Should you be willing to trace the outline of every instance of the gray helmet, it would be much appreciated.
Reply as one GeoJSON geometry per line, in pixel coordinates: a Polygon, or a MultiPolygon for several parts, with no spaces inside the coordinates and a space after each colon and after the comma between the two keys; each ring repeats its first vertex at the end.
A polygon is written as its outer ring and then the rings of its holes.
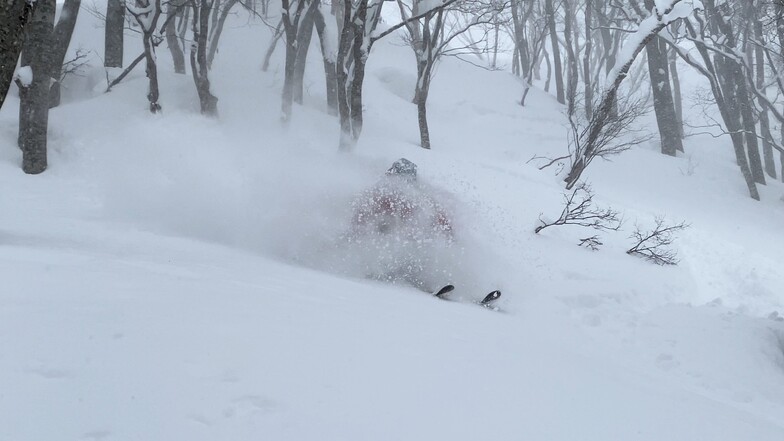
{"type": "Polygon", "coordinates": [[[416,179],[417,173],[417,165],[410,161],[404,158],[401,158],[393,163],[391,167],[387,170],[386,175],[396,175],[410,179],[416,179]]]}

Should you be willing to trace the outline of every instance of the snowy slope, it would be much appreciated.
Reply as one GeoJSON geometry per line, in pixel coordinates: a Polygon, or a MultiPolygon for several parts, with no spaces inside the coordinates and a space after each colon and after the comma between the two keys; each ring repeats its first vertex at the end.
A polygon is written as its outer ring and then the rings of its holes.
{"type": "MultiPolygon", "coordinates": [[[[515,104],[521,85],[508,73],[484,71],[449,59],[440,65],[429,103],[433,152],[417,148],[416,111],[410,100],[415,79],[412,55],[395,37],[376,46],[368,64],[365,131],[355,154],[337,155],[337,122],[324,112],[321,69],[315,56],[307,73],[305,106],[296,107],[290,131],[278,127],[281,52],[269,73],[258,71],[269,30],[240,16],[227,33],[212,76],[221,118],[212,122],[200,117],[191,77],[171,75],[166,52],[161,49],[163,116],[148,115],[142,71],[110,92],[89,98],[102,72],[73,87],[71,101],[50,114],[50,170],[38,177],[23,176],[15,143],[15,99],[0,111],[0,330],[0,440],[94,439],[297,440],[501,439],[780,440],[784,435],[784,325],[773,312],[784,312],[781,184],[771,182],[759,203],[747,198],[727,141],[697,136],[688,139],[684,158],[658,155],[656,145],[641,145],[610,163],[594,163],[588,172],[600,203],[623,211],[627,221],[623,231],[605,235],[606,247],[595,253],[575,246],[578,239],[594,233],[571,229],[532,233],[540,214],[555,215],[560,209],[562,187],[552,170],[540,171],[527,161],[533,156],[560,156],[566,147],[561,108],[546,94],[533,89],[526,109],[515,104]],[[503,314],[465,304],[438,301],[412,289],[367,281],[334,268],[335,240],[347,228],[351,200],[401,155],[418,163],[422,179],[441,188],[454,218],[461,252],[453,274],[466,299],[496,286],[504,290],[503,314]],[[657,267],[624,254],[635,222],[648,226],[657,214],[692,224],[676,242],[683,262],[677,267],[657,267]]],[[[76,40],[87,46],[102,34],[88,20],[80,22],[76,40]]]]}

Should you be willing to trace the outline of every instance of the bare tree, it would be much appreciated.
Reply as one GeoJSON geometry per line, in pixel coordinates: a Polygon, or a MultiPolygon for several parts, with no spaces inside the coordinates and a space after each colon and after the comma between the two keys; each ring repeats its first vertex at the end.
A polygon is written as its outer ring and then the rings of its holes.
{"type": "Polygon", "coordinates": [[[150,104],[149,108],[151,113],[156,113],[160,111],[161,107],[158,101],[160,95],[158,81],[157,62],[154,48],[158,45],[153,40],[160,37],[155,34],[158,20],[161,14],[161,0],[137,0],[133,5],[130,1],[125,3],[127,10],[135,20],[141,29],[142,33],[142,39],[146,64],[146,72],[149,82],[147,98],[150,104]]]}
{"type": "Polygon", "coordinates": [[[614,117],[619,87],[628,74],[635,59],[648,43],[665,27],[693,11],[693,6],[677,8],[684,0],[670,0],[664,3],[666,7],[660,10],[658,6],[653,8],[652,13],[641,22],[636,32],[630,36],[626,43],[629,49],[616,67],[610,73],[605,91],[585,129],[579,131],[573,130],[573,139],[574,147],[571,167],[565,179],[567,189],[571,189],[577,182],[585,169],[594,158],[603,156],[600,153],[613,145],[614,138],[620,133],[629,128],[628,117],[639,113],[638,111],[626,112],[628,116],[614,117]]]}
{"type": "Polygon", "coordinates": [[[604,231],[616,231],[622,226],[622,220],[620,214],[616,211],[610,208],[598,208],[594,206],[593,201],[594,194],[591,188],[588,184],[583,183],[578,185],[569,193],[564,193],[564,207],[558,218],[554,220],[544,220],[540,214],[539,220],[542,224],[533,231],[537,234],[548,227],[557,226],[572,225],[591,228],[604,231]]]}
{"type": "MultiPolygon", "coordinates": [[[[469,48],[453,42],[476,26],[485,25],[495,26],[499,21],[498,15],[507,5],[506,3],[488,2],[477,0],[464,0],[455,2],[448,7],[425,9],[431,6],[422,0],[414,0],[410,10],[402,0],[397,0],[400,14],[407,31],[407,43],[412,47],[417,63],[417,78],[413,101],[417,106],[421,148],[431,149],[430,134],[427,117],[427,101],[436,65],[443,55],[463,55],[469,48]]],[[[473,44],[479,43],[473,40],[473,44]]]]}
{"type": "Polygon", "coordinates": [[[671,248],[675,238],[675,234],[688,228],[688,225],[683,222],[671,225],[665,224],[664,218],[658,217],[655,221],[655,227],[651,230],[641,230],[638,226],[630,237],[635,241],[634,245],[625,252],[630,255],[638,256],[658,265],[676,265],[679,261],[677,257],[677,252],[671,248]]]}

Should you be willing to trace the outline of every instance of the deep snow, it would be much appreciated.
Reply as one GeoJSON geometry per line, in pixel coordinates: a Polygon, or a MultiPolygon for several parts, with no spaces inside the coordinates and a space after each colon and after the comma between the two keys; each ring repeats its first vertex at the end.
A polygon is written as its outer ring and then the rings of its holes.
{"type": "MultiPolygon", "coordinates": [[[[781,231],[783,185],[773,182],[761,189],[763,202],[749,200],[727,140],[697,135],[686,140],[686,155],[674,159],[659,154],[655,143],[635,147],[609,163],[594,163],[587,172],[600,204],[623,211],[626,221],[623,231],[603,234],[606,246],[594,253],[576,246],[578,239],[595,233],[558,227],[533,235],[539,215],[554,216],[560,211],[562,187],[553,169],[539,171],[530,157],[562,155],[566,147],[563,112],[553,98],[534,88],[525,109],[515,104],[522,84],[506,72],[488,72],[450,59],[440,64],[428,106],[434,151],[418,149],[415,108],[410,102],[415,79],[413,56],[396,36],[376,45],[367,67],[365,130],[355,153],[337,154],[337,121],[326,114],[316,38],[307,74],[305,106],[296,106],[290,130],[278,126],[282,54],[277,52],[270,73],[258,70],[270,30],[240,15],[226,32],[212,75],[221,118],[216,122],[200,117],[191,77],[172,75],[166,48],[160,48],[162,116],[148,114],[142,69],[107,94],[99,94],[102,69],[72,83],[67,102],[50,115],[50,169],[41,176],[23,176],[15,143],[17,100],[10,98],[0,113],[0,403],[0,440],[96,439],[115,440],[213,439],[340,440],[389,439],[780,440],[784,435],[784,324],[775,313],[784,312],[784,236],[781,231]],[[352,201],[402,155],[419,164],[420,178],[443,191],[458,237],[458,296],[467,300],[497,287],[504,291],[501,314],[466,304],[439,301],[408,287],[381,284],[333,270],[334,242],[348,228],[352,201]],[[658,214],[691,224],[675,243],[682,261],[678,267],[657,267],[624,253],[634,224],[650,225],[658,214]]],[[[84,14],[72,47],[96,47],[103,34],[84,14]]]]}

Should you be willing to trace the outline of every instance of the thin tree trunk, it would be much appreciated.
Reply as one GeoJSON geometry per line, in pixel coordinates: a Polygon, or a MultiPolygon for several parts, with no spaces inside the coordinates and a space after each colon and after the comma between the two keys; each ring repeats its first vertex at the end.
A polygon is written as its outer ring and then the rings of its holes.
{"type": "Polygon", "coordinates": [[[108,0],[107,7],[105,30],[105,46],[104,63],[105,67],[123,67],[123,39],[125,23],[125,6],[123,0],[108,0]]]}
{"type": "Polygon", "coordinates": [[[547,72],[546,79],[544,87],[544,92],[547,93],[549,92],[552,75],[552,68],[548,52],[547,51],[543,49],[543,54],[546,64],[547,68],[547,72]]]}
{"type": "MultiPolygon", "coordinates": [[[[207,59],[208,67],[211,67],[216,53],[218,49],[218,44],[227,18],[231,10],[239,0],[227,0],[222,6],[223,8],[218,19],[213,21],[215,27],[212,31],[212,35],[210,39],[209,50],[207,59]]],[[[217,15],[218,10],[216,8],[216,13],[213,17],[217,15]]]]}
{"type": "Polygon", "coordinates": [[[325,74],[326,92],[328,111],[330,115],[337,115],[337,80],[336,65],[333,57],[337,54],[330,53],[330,49],[332,45],[329,40],[330,36],[327,31],[324,15],[321,8],[316,8],[314,16],[314,22],[319,38],[324,68],[325,74]]]}
{"type": "Polygon", "coordinates": [[[567,84],[566,97],[568,109],[567,111],[569,115],[573,115],[575,111],[577,97],[578,67],[578,63],[573,44],[573,23],[574,13],[572,3],[568,0],[561,0],[564,7],[564,30],[565,44],[567,55],[567,84]]]}
{"type": "Polygon", "coordinates": [[[679,135],[682,139],[684,138],[683,121],[683,103],[682,99],[681,88],[677,66],[677,56],[675,51],[668,51],[669,57],[669,71],[672,82],[673,101],[674,105],[679,135]]]}
{"type": "Polygon", "coordinates": [[[313,33],[315,16],[318,9],[319,0],[312,0],[311,4],[305,12],[301,20],[298,33],[296,58],[295,61],[293,77],[293,101],[299,104],[303,104],[304,92],[304,80],[307,58],[313,33]]]}
{"type": "Polygon", "coordinates": [[[559,45],[556,26],[555,16],[555,12],[553,8],[553,0],[545,0],[545,12],[549,30],[553,56],[554,74],[556,82],[556,93],[557,101],[562,104],[565,104],[564,86],[559,45]]]}
{"type": "Polygon", "coordinates": [[[184,74],[186,73],[184,53],[177,36],[175,19],[172,15],[178,14],[180,4],[173,1],[170,1],[167,6],[167,21],[165,31],[166,40],[172,56],[175,73],[180,74],[184,74]]]}
{"type": "MultiPolygon", "coordinates": [[[[763,135],[762,141],[762,145],[764,160],[764,167],[766,172],[771,178],[776,179],[777,175],[770,135],[770,122],[767,108],[760,106],[759,114],[760,128],[763,135]]],[[[765,85],[765,68],[764,53],[762,45],[763,37],[762,21],[755,19],[753,25],[755,38],[760,44],[753,45],[755,58],[756,87],[761,91],[765,85]]],[[[751,15],[754,16],[754,8],[751,8],[751,15]]]]}
{"type": "Polygon", "coordinates": [[[211,94],[208,73],[207,59],[208,31],[212,3],[208,0],[194,0],[200,3],[194,3],[193,14],[193,24],[194,44],[191,46],[190,57],[191,68],[200,102],[201,113],[211,117],[217,117],[217,104],[218,98],[211,94]]]}
{"type": "Polygon", "coordinates": [[[54,28],[53,35],[54,52],[51,66],[50,75],[56,81],[51,85],[50,92],[50,108],[56,107],[60,104],[61,98],[61,85],[62,69],[66,54],[70,44],[73,32],[79,12],[81,0],[65,0],[58,21],[54,28]]]}
{"type": "Polygon", "coordinates": [[[56,0],[38,0],[38,5],[33,15],[28,29],[29,57],[33,78],[29,87],[21,87],[21,96],[24,103],[25,112],[20,109],[19,132],[19,145],[23,154],[23,172],[30,174],[39,174],[47,169],[47,139],[49,104],[49,94],[51,65],[54,57],[53,39],[53,27],[56,10],[56,0]]]}
{"type": "Polygon", "coordinates": [[[584,102],[586,119],[590,120],[592,116],[592,109],[593,91],[590,66],[590,61],[592,53],[592,39],[591,34],[593,5],[591,0],[585,0],[584,27],[585,25],[585,47],[583,57],[583,69],[584,73],[583,77],[584,83],[584,102]]]}
{"type": "Polygon", "coordinates": [[[264,60],[261,68],[262,72],[266,72],[269,68],[270,62],[278,41],[283,34],[283,23],[281,19],[278,24],[276,28],[272,39],[265,54],[264,60]]]}
{"type": "MultiPolygon", "coordinates": [[[[678,121],[674,105],[672,93],[670,88],[669,65],[665,43],[657,36],[646,45],[647,60],[655,111],[660,138],[661,148],[662,153],[671,156],[675,156],[678,150],[683,150],[682,141],[678,127],[678,121]]],[[[647,0],[646,7],[653,8],[647,4],[654,0],[647,0]]]]}

